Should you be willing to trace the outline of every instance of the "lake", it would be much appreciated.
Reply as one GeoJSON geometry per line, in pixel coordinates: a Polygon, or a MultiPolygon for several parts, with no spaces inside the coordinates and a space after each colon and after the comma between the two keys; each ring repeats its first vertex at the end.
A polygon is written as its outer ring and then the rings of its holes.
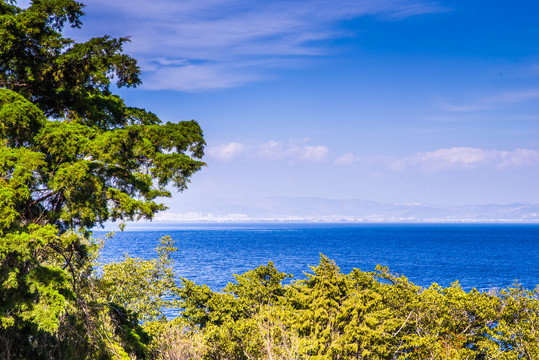
{"type": "MultiPolygon", "coordinates": [[[[305,278],[304,272],[310,272],[310,267],[318,264],[321,253],[334,260],[344,273],[348,273],[354,268],[372,272],[377,264],[388,266],[393,273],[403,274],[417,285],[428,286],[435,282],[445,287],[458,280],[463,288],[485,290],[505,288],[517,281],[526,287],[531,289],[539,284],[539,225],[511,224],[327,224],[251,223],[247,224],[184,224],[158,230],[116,232],[115,236],[106,243],[101,258],[104,262],[121,260],[124,253],[147,259],[157,256],[154,250],[162,236],[169,235],[175,240],[178,251],[173,254],[176,274],[200,284],[205,284],[214,290],[220,290],[233,279],[233,274],[239,274],[272,261],[278,270],[293,274],[295,279],[305,278]]],[[[93,236],[100,236],[105,232],[96,231],[93,236]]]]}

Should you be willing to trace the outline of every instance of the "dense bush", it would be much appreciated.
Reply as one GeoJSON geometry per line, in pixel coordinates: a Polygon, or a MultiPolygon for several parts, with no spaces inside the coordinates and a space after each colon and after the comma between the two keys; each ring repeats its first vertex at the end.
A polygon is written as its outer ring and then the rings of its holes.
{"type": "MultiPolygon", "coordinates": [[[[312,267],[306,278],[282,285],[291,276],[277,271],[271,262],[238,276],[219,293],[182,278],[179,288],[167,281],[168,294],[177,294],[181,311],[179,317],[169,322],[163,317],[156,317],[142,325],[153,337],[151,357],[163,359],[274,359],[539,359],[539,289],[530,291],[517,286],[497,292],[464,291],[457,282],[446,288],[434,284],[427,288],[416,286],[404,277],[391,274],[386,267],[378,267],[373,273],[356,269],[344,275],[333,261],[321,255],[319,266],[312,267]]],[[[149,266],[149,260],[136,260],[140,268],[147,268],[152,273],[161,266],[172,268],[173,264],[167,261],[149,266]]],[[[122,306],[129,309],[144,308],[136,294],[129,298],[124,296],[122,306]]],[[[133,259],[128,258],[112,267],[116,271],[133,266],[133,259]]],[[[147,289],[150,284],[141,284],[135,279],[133,288],[147,289]]],[[[168,251],[173,251],[169,239],[165,241],[168,251]]],[[[153,314],[159,309],[154,306],[150,306],[153,314]]],[[[135,278],[150,278],[137,274],[135,278]]],[[[146,296],[148,305],[154,303],[146,296]]]]}

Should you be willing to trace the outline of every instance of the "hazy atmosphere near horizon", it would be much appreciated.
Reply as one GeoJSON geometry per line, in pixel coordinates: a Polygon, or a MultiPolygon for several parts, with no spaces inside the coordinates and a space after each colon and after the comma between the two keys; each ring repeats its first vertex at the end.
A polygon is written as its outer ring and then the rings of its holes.
{"type": "MultiPolygon", "coordinates": [[[[208,166],[194,176],[188,190],[166,202],[170,209],[161,220],[204,219],[211,210],[216,214],[241,214],[240,219],[274,216],[260,209],[288,209],[286,216],[323,216],[352,214],[360,208],[367,213],[377,211],[381,220],[395,209],[380,209],[380,203],[402,206],[434,205],[433,209],[478,204],[539,204],[539,40],[538,3],[531,1],[471,1],[365,0],[315,1],[157,0],[93,0],[87,2],[83,30],[71,30],[68,35],[79,41],[97,35],[132,36],[126,52],[138,59],[143,72],[142,87],[119,91],[129,104],[150,109],[164,121],[197,120],[203,128],[207,144],[205,160],[208,166]],[[290,210],[289,199],[301,198],[294,209],[290,210]]],[[[506,210],[481,208],[486,217],[497,218],[506,210]]],[[[518,217],[537,221],[533,205],[518,217]]],[[[433,213],[424,207],[420,216],[436,218],[450,215],[433,213]]]]}

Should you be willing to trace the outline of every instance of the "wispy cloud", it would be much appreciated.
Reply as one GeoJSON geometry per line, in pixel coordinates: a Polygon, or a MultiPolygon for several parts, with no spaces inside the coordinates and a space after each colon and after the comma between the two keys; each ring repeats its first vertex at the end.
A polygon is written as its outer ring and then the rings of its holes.
{"type": "Polygon", "coordinates": [[[207,156],[221,162],[227,162],[238,159],[251,159],[277,161],[278,160],[316,162],[323,162],[327,160],[329,152],[328,146],[320,145],[310,145],[306,144],[306,140],[298,141],[292,141],[285,143],[278,141],[272,140],[265,143],[257,145],[246,145],[236,142],[214,146],[209,146],[206,151],[207,156]]]}
{"type": "Polygon", "coordinates": [[[390,160],[389,167],[394,170],[401,171],[407,169],[417,169],[426,172],[433,172],[468,169],[474,169],[480,167],[487,167],[499,169],[503,169],[526,166],[539,166],[539,151],[528,149],[516,149],[511,151],[503,150],[490,150],[478,148],[466,147],[452,147],[454,148],[440,149],[428,152],[420,152],[408,157],[390,160]]]}
{"type": "Polygon", "coordinates": [[[396,20],[416,15],[445,11],[442,7],[431,0],[341,0],[337,2],[326,0],[303,1],[299,0],[252,1],[240,0],[188,0],[184,1],[168,0],[92,0],[87,9],[91,15],[86,21],[96,32],[105,26],[103,19],[111,19],[106,24],[107,33],[118,35],[129,35],[133,38],[128,50],[139,58],[145,67],[145,82],[149,88],[157,89],[196,90],[236,86],[265,78],[273,67],[289,66],[290,58],[300,58],[325,54],[329,51],[324,45],[323,41],[350,36],[350,32],[341,27],[342,21],[365,16],[376,16],[386,20],[396,20]]]}
{"type": "Polygon", "coordinates": [[[352,153],[346,153],[334,160],[334,165],[339,166],[349,166],[355,163],[355,162],[359,161],[359,158],[352,153]]]}
{"type": "Polygon", "coordinates": [[[327,158],[329,150],[326,146],[318,145],[316,146],[306,146],[298,148],[299,152],[300,159],[308,161],[319,162],[325,161],[327,158]]]}
{"type": "Polygon", "coordinates": [[[439,101],[438,105],[442,111],[462,113],[473,112],[494,109],[505,106],[524,102],[539,99],[539,88],[531,88],[522,90],[506,92],[484,97],[473,102],[459,104],[439,101]]]}
{"type": "Polygon", "coordinates": [[[211,146],[206,149],[206,155],[211,158],[214,158],[222,162],[228,162],[242,154],[246,149],[244,145],[238,142],[231,142],[231,143],[215,146],[211,146]]]}
{"type": "Polygon", "coordinates": [[[539,167],[539,151],[534,149],[520,148],[509,150],[486,149],[470,147],[456,147],[439,149],[431,151],[419,152],[409,156],[401,157],[383,155],[363,155],[360,162],[360,157],[352,153],[346,153],[333,159],[329,158],[329,148],[324,145],[310,145],[307,138],[303,140],[292,140],[287,143],[273,140],[257,145],[247,145],[240,142],[233,142],[208,147],[206,153],[208,158],[223,162],[229,162],[239,160],[255,160],[297,162],[329,163],[335,166],[345,167],[358,164],[368,168],[375,167],[379,171],[383,168],[395,171],[411,170],[432,173],[448,171],[461,171],[483,168],[502,170],[508,170],[523,167],[539,167]]]}

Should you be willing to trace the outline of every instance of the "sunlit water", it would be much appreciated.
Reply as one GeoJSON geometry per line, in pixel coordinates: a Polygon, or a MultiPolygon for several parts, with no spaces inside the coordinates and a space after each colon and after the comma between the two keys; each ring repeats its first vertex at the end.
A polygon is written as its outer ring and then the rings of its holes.
{"type": "MultiPolygon", "coordinates": [[[[220,290],[233,279],[233,274],[239,274],[272,261],[278,270],[293,274],[295,279],[302,279],[312,266],[318,265],[320,253],[334,260],[345,274],[356,268],[372,272],[377,264],[388,266],[393,273],[403,274],[416,284],[427,287],[434,282],[446,287],[456,280],[467,290],[474,288],[485,290],[505,288],[517,281],[531,290],[539,283],[539,225],[466,225],[336,224],[191,224],[164,231],[133,231],[117,232],[112,239],[107,241],[101,257],[103,262],[121,260],[124,253],[146,259],[158,256],[154,249],[162,236],[169,235],[175,240],[178,251],[173,255],[176,274],[200,284],[206,284],[214,290],[220,290]]],[[[94,232],[95,237],[105,232],[94,232]]]]}

